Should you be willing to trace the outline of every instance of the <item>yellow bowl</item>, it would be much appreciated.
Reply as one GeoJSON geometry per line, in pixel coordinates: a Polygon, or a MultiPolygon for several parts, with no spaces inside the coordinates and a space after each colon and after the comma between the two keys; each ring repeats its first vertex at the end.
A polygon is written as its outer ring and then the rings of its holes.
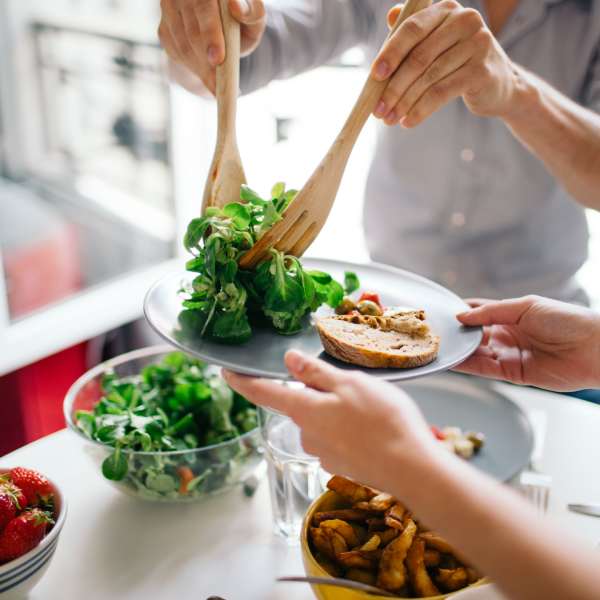
{"type": "MultiPolygon", "coordinates": [[[[329,511],[347,507],[347,503],[334,492],[326,491],[312,503],[305,516],[301,533],[301,549],[305,572],[308,576],[323,577],[331,577],[313,556],[308,539],[308,531],[315,512],[329,511]]],[[[311,585],[316,597],[320,600],[385,600],[388,597],[372,595],[357,591],[318,584],[311,585]]],[[[429,597],[425,600],[444,600],[462,592],[468,588],[464,588],[455,592],[429,597]]],[[[485,578],[467,587],[471,588],[480,586],[488,582],[485,578]]]]}

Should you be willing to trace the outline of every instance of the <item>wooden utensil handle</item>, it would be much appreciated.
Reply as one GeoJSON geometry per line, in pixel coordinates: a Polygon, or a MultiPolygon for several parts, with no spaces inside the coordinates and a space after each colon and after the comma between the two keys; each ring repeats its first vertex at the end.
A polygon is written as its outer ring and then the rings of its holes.
{"type": "MultiPolygon", "coordinates": [[[[389,82],[389,78],[383,81],[377,81],[369,77],[363,88],[361,93],[340,135],[344,144],[348,144],[350,151],[369,117],[375,109],[380,98],[389,82]]],[[[397,31],[404,21],[417,12],[431,5],[432,0],[407,0],[401,13],[389,34],[387,40],[397,31]]]]}
{"type": "Polygon", "coordinates": [[[218,122],[220,135],[235,131],[237,98],[239,93],[239,81],[241,42],[240,24],[231,15],[228,6],[228,0],[219,0],[220,9],[225,45],[225,61],[216,68],[216,96],[218,107],[218,122]]]}

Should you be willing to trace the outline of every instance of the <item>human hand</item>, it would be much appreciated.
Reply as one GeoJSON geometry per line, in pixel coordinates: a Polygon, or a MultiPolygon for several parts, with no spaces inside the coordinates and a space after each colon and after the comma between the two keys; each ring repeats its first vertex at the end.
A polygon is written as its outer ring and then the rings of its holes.
{"type": "Polygon", "coordinates": [[[224,376],[229,385],[252,402],[287,414],[302,430],[302,446],[306,452],[320,457],[324,469],[332,473],[343,474],[381,489],[389,489],[392,472],[402,473],[405,478],[423,471],[421,467],[431,452],[442,452],[418,408],[404,392],[390,384],[358,372],[341,371],[322,361],[291,350],[285,358],[287,368],[295,379],[305,384],[305,388],[300,389],[282,386],[276,382],[252,378],[225,371],[224,376]]]}
{"type": "MultiPolygon", "coordinates": [[[[216,81],[215,69],[225,59],[225,46],[218,0],[161,0],[161,20],[158,30],[158,37],[169,58],[175,63],[184,66],[199,78],[211,92],[215,93],[216,81]]],[[[228,4],[231,14],[241,25],[241,56],[248,55],[257,47],[264,32],[266,23],[265,10],[263,0],[229,0],[228,4]]]]}
{"type": "MultiPolygon", "coordinates": [[[[372,77],[379,81],[389,79],[389,83],[374,113],[376,117],[383,118],[386,124],[393,125],[399,123],[408,128],[418,125],[454,98],[462,97],[470,111],[479,116],[507,116],[514,105],[519,78],[517,70],[486,25],[480,13],[453,0],[443,0],[414,14],[404,22],[385,44],[372,66],[372,77]]],[[[388,13],[389,24],[395,23],[403,7],[399,4],[388,13]]]]}
{"type": "Polygon", "coordinates": [[[462,372],[558,391],[569,391],[600,386],[600,316],[589,309],[557,301],[534,296],[527,296],[522,298],[499,301],[475,300],[469,303],[475,308],[457,316],[460,322],[468,326],[484,326],[484,338],[476,353],[455,369],[462,372]]]}

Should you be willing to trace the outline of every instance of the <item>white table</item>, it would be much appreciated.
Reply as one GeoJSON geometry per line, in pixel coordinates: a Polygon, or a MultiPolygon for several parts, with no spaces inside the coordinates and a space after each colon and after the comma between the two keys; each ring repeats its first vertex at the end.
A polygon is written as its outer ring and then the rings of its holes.
{"type": "MultiPolygon", "coordinates": [[[[70,504],[69,513],[53,563],[42,581],[33,591],[30,600],[204,600],[213,594],[229,600],[292,600],[313,598],[309,588],[299,584],[274,584],[276,575],[303,574],[299,548],[290,546],[272,534],[267,484],[263,482],[253,498],[247,499],[238,491],[194,505],[165,505],[142,502],[122,495],[105,482],[85,454],[84,446],[71,432],[61,431],[22,448],[0,459],[0,467],[21,465],[36,468],[54,479],[65,491],[70,504]]],[[[548,415],[548,428],[542,467],[554,479],[549,512],[585,544],[596,544],[600,539],[600,520],[571,513],[566,510],[567,502],[600,501],[600,475],[597,468],[600,455],[600,407],[564,396],[497,383],[498,390],[508,395],[526,409],[543,409],[548,415]]]]}

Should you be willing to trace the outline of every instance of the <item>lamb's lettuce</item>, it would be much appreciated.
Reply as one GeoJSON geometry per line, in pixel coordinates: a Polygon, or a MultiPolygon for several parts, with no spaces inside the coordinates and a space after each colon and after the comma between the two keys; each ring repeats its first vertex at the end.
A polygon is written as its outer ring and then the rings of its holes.
{"type": "Polygon", "coordinates": [[[244,398],[232,390],[213,368],[180,352],[173,352],[165,356],[160,363],[147,365],[139,374],[120,378],[109,371],[102,379],[102,395],[91,411],[78,411],[75,417],[77,426],[88,438],[114,448],[102,464],[102,473],[108,480],[119,481],[126,480],[142,497],[178,497],[182,478],[182,464],[188,469],[186,495],[199,495],[225,486],[254,449],[239,442],[197,453],[193,450],[233,440],[257,428],[257,410],[244,398]],[[160,454],[169,451],[182,451],[176,455],[160,454]]]}
{"type": "MultiPolygon", "coordinates": [[[[247,186],[241,186],[240,202],[232,202],[221,209],[209,208],[203,216],[190,221],[184,240],[185,247],[194,257],[186,263],[186,269],[197,274],[186,290],[180,321],[182,328],[223,343],[234,344],[246,342],[252,336],[252,326],[266,320],[278,332],[285,335],[298,333],[305,325],[307,315],[325,303],[335,309],[343,300],[344,288],[328,274],[316,271],[306,271],[298,259],[273,249],[268,259],[262,262],[255,270],[246,271],[238,269],[238,261],[272,226],[282,219],[282,214],[296,196],[296,190],[286,190],[284,183],[277,183],[271,190],[270,199],[264,199],[247,186]]],[[[350,291],[358,288],[358,279],[354,273],[346,273],[345,288],[350,291]]]]}

